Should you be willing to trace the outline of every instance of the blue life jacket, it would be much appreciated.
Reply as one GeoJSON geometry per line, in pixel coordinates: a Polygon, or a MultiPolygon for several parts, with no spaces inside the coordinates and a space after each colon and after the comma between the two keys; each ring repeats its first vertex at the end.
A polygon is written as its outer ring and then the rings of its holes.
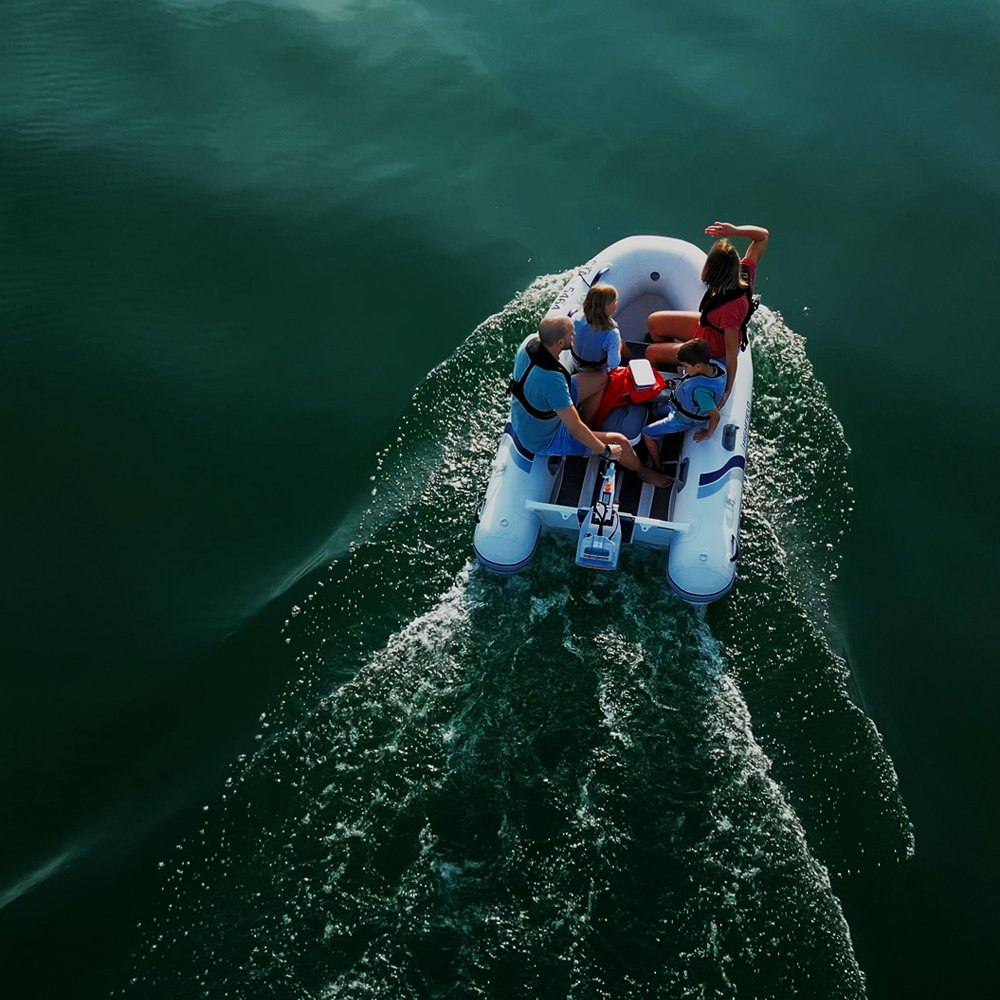
{"type": "Polygon", "coordinates": [[[541,411],[527,401],[524,390],[525,383],[532,370],[536,367],[559,372],[565,377],[568,389],[572,392],[572,382],[570,374],[562,365],[542,344],[539,337],[535,336],[526,346],[525,350],[530,362],[519,380],[510,379],[507,392],[520,402],[529,415],[540,420],[551,420],[558,414],[553,410],[541,411]]]}
{"type": "Polygon", "coordinates": [[[713,365],[717,374],[711,376],[701,375],[686,375],[676,382],[671,397],[670,401],[682,415],[691,419],[702,421],[708,420],[707,413],[699,408],[694,398],[695,389],[706,388],[713,394],[717,405],[725,390],[727,374],[719,365],[713,365]]]}
{"type": "Polygon", "coordinates": [[[598,331],[589,325],[583,312],[570,312],[570,317],[574,324],[576,332],[576,339],[570,351],[578,370],[601,370],[607,365],[608,355],[606,350],[601,357],[596,359],[587,359],[577,352],[576,348],[581,340],[586,340],[596,335],[602,335],[608,331],[598,331]]]}

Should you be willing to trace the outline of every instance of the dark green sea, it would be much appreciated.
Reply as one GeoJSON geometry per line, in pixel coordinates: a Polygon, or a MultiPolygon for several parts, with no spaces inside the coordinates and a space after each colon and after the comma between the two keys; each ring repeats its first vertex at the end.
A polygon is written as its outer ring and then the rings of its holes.
{"type": "Polygon", "coordinates": [[[997,375],[987,309],[1000,266],[1000,9],[993,0],[705,0],[697,4],[536,0],[3,0],[0,10],[0,289],[3,625],[0,635],[0,995],[15,1000],[115,997],[324,1000],[933,998],[989,996],[999,915],[996,603],[997,375]],[[717,219],[768,226],[772,239],[759,273],[754,414],[738,585],[730,597],[700,612],[669,596],[660,552],[628,551],[612,577],[574,568],[571,542],[547,537],[526,573],[498,580],[472,564],[471,531],[507,406],[503,390],[514,352],[575,268],[624,235],[658,232],[710,246],[703,227],[717,219]]]}

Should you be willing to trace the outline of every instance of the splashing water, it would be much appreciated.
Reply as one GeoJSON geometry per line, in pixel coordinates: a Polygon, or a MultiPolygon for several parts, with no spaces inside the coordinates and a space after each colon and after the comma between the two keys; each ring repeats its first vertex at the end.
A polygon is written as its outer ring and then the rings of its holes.
{"type": "Polygon", "coordinates": [[[865,986],[827,870],[853,871],[908,855],[913,842],[890,762],[870,721],[848,697],[846,667],[836,652],[826,593],[850,507],[844,437],[805,358],[802,342],[774,312],[760,311],[755,338],[756,396],[743,529],[744,556],[735,595],[705,613],[671,598],[663,578],[662,554],[627,550],[614,576],[578,570],[565,539],[545,538],[530,570],[513,579],[494,579],[470,564],[471,513],[484,486],[507,403],[502,391],[515,346],[534,326],[566,278],[545,276],[485,324],[417,389],[394,442],[380,453],[371,503],[361,516],[352,552],[332,566],[284,628],[302,668],[279,705],[263,716],[258,751],[235,765],[218,814],[169,866],[165,908],[136,959],[134,990],[144,996],[317,997],[861,997],[865,986]]]}

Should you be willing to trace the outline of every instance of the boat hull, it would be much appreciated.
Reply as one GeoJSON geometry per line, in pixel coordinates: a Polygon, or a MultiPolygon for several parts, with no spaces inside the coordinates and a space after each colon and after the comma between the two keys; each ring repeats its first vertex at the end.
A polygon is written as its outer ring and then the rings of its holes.
{"type": "Polygon", "coordinates": [[[534,554],[541,528],[540,516],[526,505],[526,501],[547,501],[551,495],[562,461],[561,457],[547,458],[533,455],[518,442],[509,422],[504,429],[493,464],[485,498],[476,516],[477,523],[474,535],[474,548],[479,562],[489,570],[500,573],[515,573],[527,566],[534,554]]]}
{"type": "MultiPolygon", "coordinates": [[[[750,419],[753,369],[750,349],[740,353],[735,382],[715,434],[707,442],[693,442],[693,430],[682,434],[675,482],[667,505],[659,502],[651,486],[642,487],[642,499],[633,499],[629,514],[622,506],[625,539],[636,544],[668,549],[666,579],[676,596],[697,605],[714,601],[728,593],[735,581],[739,552],[739,530],[750,419]]],[[[529,565],[543,527],[578,532],[591,506],[597,459],[591,459],[590,471],[582,477],[579,493],[566,490],[566,458],[535,456],[518,443],[508,422],[501,437],[486,493],[477,515],[473,546],[480,564],[495,572],[513,573],[529,565]]],[[[702,250],[681,240],[657,236],[632,236],[613,244],[578,271],[554,301],[546,316],[577,316],[588,288],[598,280],[616,286],[620,304],[616,317],[624,341],[643,342],[648,314],[659,309],[697,310],[706,288],[699,277],[706,257],[702,250]]]]}

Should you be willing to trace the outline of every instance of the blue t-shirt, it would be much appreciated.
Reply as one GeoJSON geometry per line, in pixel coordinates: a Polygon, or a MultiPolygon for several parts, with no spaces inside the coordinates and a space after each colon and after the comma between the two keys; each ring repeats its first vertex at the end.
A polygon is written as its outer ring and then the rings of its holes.
{"type": "Polygon", "coordinates": [[[693,396],[694,401],[697,406],[700,413],[709,411],[717,406],[719,397],[708,388],[704,386],[700,386],[694,389],[693,396]]]}
{"type": "MultiPolygon", "coordinates": [[[[546,370],[536,365],[525,380],[524,393],[529,403],[538,410],[561,410],[573,404],[566,378],[560,372],[546,370]]],[[[525,447],[534,452],[543,452],[563,424],[557,415],[544,421],[530,415],[517,399],[511,399],[511,422],[517,436],[525,447]]],[[[515,359],[513,378],[518,381],[529,366],[529,359],[525,348],[530,339],[520,347],[515,359]]]]}
{"type": "Polygon", "coordinates": [[[582,311],[573,316],[575,332],[573,347],[574,354],[588,362],[596,362],[606,355],[607,359],[599,369],[610,370],[619,367],[621,360],[621,338],[617,326],[608,331],[596,331],[588,324],[582,311]]]}

